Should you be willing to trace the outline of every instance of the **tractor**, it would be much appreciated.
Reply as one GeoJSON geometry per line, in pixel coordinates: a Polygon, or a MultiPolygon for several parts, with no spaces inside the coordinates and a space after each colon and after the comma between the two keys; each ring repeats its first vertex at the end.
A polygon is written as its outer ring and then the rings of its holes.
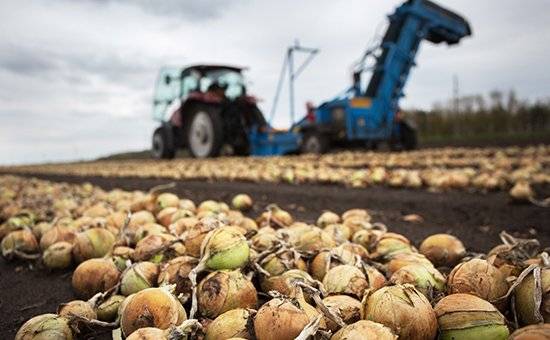
{"type": "MultiPolygon", "coordinates": [[[[400,113],[399,101],[404,95],[404,88],[416,58],[420,43],[424,40],[437,44],[444,42],[450,45],[458,44],[464,37],[471,35],[470,25],[463,17],[428,0],[409,0],[400,6],[389,17],[389,25],[382,39],[369,48],[354,66],[352,85],[338,96],[316,107],[308,106],[307,112],[301,120],[292,123],[289,131],[274,130],[259,109],[255,98],[247,93],[242,68],[228,65],[198,65],[186,67],[163,67],[158,77],[154,98],[154,117],[161,124],[153,133],[153,156],[157,158],[173,158],[177,149],[186,147],[194,158],[218,157],[226,147],[233,155],[246,155],[265,156],[298,153],[323,153],[336,146],[346,147],[355,145],[374,146],[381,142],[388,142],[393,149],[414,149],[417,144],[416,132],[413,125],[400,113]]],[[[303,67],[299,67],[297,73],[293,69],[293,53],[300,50],[315,54],[317,50],[294,46],[289,48],[284,64],[289,67],[291,109],[290,116],[294,117],[293,98],[294,80],[303,67]]]]}
{"type": "Polygon", "coordinates": [[[298,148],[300,139],[297,132],[275,132],[267,123],[257,105],[254,97],[247,94],[243,72],[244,68],[225,65],[195,65],[182,68],[163,68],[158,76],[154,104],[154,118],[162,123],[154,132],[152,147],[153,156],[157,158],[174,158],[177,148],[187,148],[192,156],[198,158],[214,157],[220,155],[224,146],[228,146],[234,155],[268,155],[289,153],[298,148]]]}

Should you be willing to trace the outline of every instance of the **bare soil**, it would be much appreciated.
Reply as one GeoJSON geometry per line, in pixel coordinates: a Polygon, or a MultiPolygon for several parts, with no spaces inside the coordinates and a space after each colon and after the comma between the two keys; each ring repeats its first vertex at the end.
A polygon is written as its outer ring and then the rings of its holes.
{"type": "MultiPolygon", "coordinates": [[[[169,191],[198,202],[207,199],[230,201],[235,194],[245,192],[253,197],[255,204],[249,215],[256,218],[269,203],[275,203],[289,211],[299,220],[314,222],[323,209],[341,213],[350,208],[367,208],[373,216],[373,220],[385,223],[391,231],[403,234],[417,245],[428,235],[443,232],[453,234],[462,240],[470,252],[486,252],[499,243],[499,231],[506,230],[518,237],[537,238],[545,248],[550,246],[550,210],[527,204],[513,204],[505,192],[477,193],[458,191],[435,193],[423,190],[393,189],[378,187],[362,189],[353,189],[336,186],[314,185],[264,184],[225,182],[184,181],[176,183],[176,187],[169,191]],[[402,217],[408,214],[418,214],[425,220],[421,223],[403,222],[402,217]]],[[[0,339],[11,339],[23,322],[38,314],[55,312],[58,304],[75,299],[71,287],[71,270],[62,272],[49,272],[42,268],[24,263],[7,263],[4,259],[0,260],[0,339]]],[[[166,179],[117,178],[38,175],[42,179],[75,183],[87,181],[106,189],[147,190],[153,186],[166,183],[166,179]]],[[[546,197],[550,195],[550,186],[536,188],[540,195],[546,197]]]]}

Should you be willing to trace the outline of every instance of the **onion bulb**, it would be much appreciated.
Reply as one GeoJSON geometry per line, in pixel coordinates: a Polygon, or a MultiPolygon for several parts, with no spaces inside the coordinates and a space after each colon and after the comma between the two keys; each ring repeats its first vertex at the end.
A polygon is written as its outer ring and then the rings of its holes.
{"type": "Polygon", "coordinates": [[[167,329],[173,326],[179,325],[187,318],[185,310],[177,298],[164,288],[149,288],[138,292],[128,297],[121,306],[120,317],[120,324],[123,335],[128,336],[137,329],[147,327],[155,327],[161,329],[167,329]]]}
{"type": "Polygon", "coordinates": [[[293,224],[294,220],[290,213],[282,209],[276,205],[270,205],[264,213],[258,218],[257,222],[259,226],[270,226],[274,228],[280,228],[289,226],[293,224]]]}
{"type": "Polygon", "coordinates": [[[123,246],[115,246],[111,254],[113,262],[114,262],[117,267],[121,272],[125,270],[127,267],[128,261],[133,257],[134,249],[129,247],[123,246]]]}
{"type": "Polygon", "coordinates": [[[248,210],[252,208],[253,202],[250,196],[246,194],[237,194],[232,200],[232,205],[235,209],[239,210],[244,211],[248,210]]]}
{"type": "Polygon", "coordinates": [[[257,303],[257,292],[253,284],[237,269],[232,271],[227,270],[212,272],[202,280],[198,287],[198,304],[200,313],[209,318],[215,318],[219,315],[232,309],[239,308],[255,308],[257,303]]]}
{"type": "Polygon", "coordinates": [[[342,220],[347,220],[353,218],[360,218],[366,222],[370,222],[371,217],[367,210],[363,209],[352,209],[348,210],[342,214],[342,220]]]}
{"type": "Polygon", "coordinates": [[[212,322],[207,325],[204,340],[224,340],[236,337],[247,339],[254,339],[253,334],[250,333],[253,328],[253,315],[250,310],[239,308],[227,311],[215,318],[212,322]]]}
{"type": "Polygon", "coordinates": [[[64,269],[70,267],[72,263],[72,251],[73,245],[67,242],[61,241],[53,244],[44,251],[42,258],[44,264],[47,268],[52,269],[64,269]]]}
{"type": "Polygon", "coordinates": [[[167,227],[171,224],[173,216],[177,213],[179,209],[176,207],[168,207],[163,209],[156,214],[156,218],[157,220],[162,226],[167,227]]]}
{"type": "Polygon", "coordinates": [[[260,264],[263,269],[273,276],[281,275],[286,271],[292,269],[297,269],[305,271],[307,270],[307,266],[305,262],[298,253],[294,252],[290,250],[286,250],[274,253],[267,256],[262,260],[260,264]]]}
{"type": "Polygon", "coordinates": [[[68,340],[74,339],[70,325],[67,318],[53,314],[42,314],[32,318],[23,324],[16,334],[14,340],[38,340],[45,339],[68,340]]]}
{"type": "Polygon", "coordinates": [[[391,329],[381,324],[371,321],[365,320],[361,320],[346,326],[341,329],[333,335],[330,339],[333,340],[361,340],[366,339],[389,340],[396,340],[398,337],[393,333],[391,329]]]}
{"type": "Polygon", "coordinates": [[[34,235],[30,230],[26,229],[22,229],[11,232],[4,237],[0,245],[3,256],[7,258],[11,257],[15,252],[19,252],[23,254],[30,254],[37,253],[39,250],[38,243],[34,235]]]}
{"type": "Polygon", "coordinates": [[[191,294],[192,286],[190,279],[188,277],[192,269],[197,265],[198,261],[197,259],[189,256],[182,256],[172,259],[163,265],[158,278],[158,282],[161,287],[163,285],[176,284],[175,295],[184,294],[186,295],[191,294]]]}
{"type": "Polygon", "coordinates": [[[352,233],[351,229],[347,226],[343,224],[329,224],[322,230],[325,232],[329,234],[337,244],[342,244],[350,240],[352,235],[352,233]]]}
{"type": "Polygon", "coordinates": [[[364,273],[356,267],[351,265],[339,265],[329,270],[323,280],[323,286],[328,294],[348,294],[360,298],[362,298],[364,291],[369,285],[364,273]]]}
{"type": "Polygon", "coordinates": [[[374,252],[372,255],[373,258],[380,258],[384,259],[389,258],[399,253],[407,253],[414,252],[414,250],[410,243],[408,239],[402,235],[394,233],[389,232],[383,234],[377,241],[374,246],[374,252]]]}
{"type": "Polygon", "coordinates": [[[544,324],[539,324],[527,326],[522,328],[518,329],[512,333],[509,339],[512,340],[545,340],[550,339],[550,324],[546,323],[544,324]]]}
{"type": "Polygon", "coordinates": [[[331,235],[322,230],[318,228],[314,228],[313,230],[307,231],[300,236],[296,244],[296,249],[300,251],[311,252],[316,252],[326,248],[330,249],[336,246],[336,242],[332,239],[331,235]]]}
{"type": "Polygon", "coordinates": [[[451,268],[455,265],[465,256],[466,250],[462,242],[454,236],[447,234],[437,234],[427,237],[421,244],[419,250],[420,253],[424,255],[437,267],[447,267],[451,268]]]}
{"type": "Polygon", "coordinates": [[[57,311],[58,315],[63,316],[69,318],[74,315],[74,316],[83,317],[92,320],[97,318],[97,313],[88,302],[80,300],[74,300],[64,304],[62,304],[59,306],[57,311]]]}
{"type": "Polygon", "coordinates": [[[426,267],[436,269],[433,265],[424,255],[416,253],[397,253],[391,257],[390,261],[386,265],[387,272],[389,276],[406,266],[413,264],[418,264],[422,265],[426,267]]]}
{"type": "Polygon", "coordinates": [[[513,200],[520,202],[525,202],[530,200],[534,198],[535,194],[529,182],[525,181],[519,181],[510,189],[509,193],[513,200]]]}
{"type": "Polygon", "coordinates": [[[221,225],[220,221],[214,218],[208,217],[202,219],[195,225],[190,229],[187,232],[184,243],[186,250],[187,254],[194,257],[200,257],[201,253],[201,247],[202,243],[209,232],[217,228],[221,225]]]}
{"type": "MultiPolygon", "coordinates": [[[[332,295],[327,297],[322,300],[325,306],[335,314],[339,316],[346,324],[350,324],[359,321],[361,318],[360,312],[361,310],[361,302],[353,297],[346,295],[332,295]]],[[[335,331],[340,327],[326,316],[325,321],[329,330],[335,331]]]]}
{"type": "Polygon", "coordinates": [[[368,320],[380,323],[392,329],[395,334],[404,339],[416,340],[435,339],[437,331],[437,322],[435,314],[427,298],[412,285],[406,284],[384,287],[374,292],[367,291],[362,303],[362,318],[368,320]]]}
{"type": "Polygon", "coordinates": [[[263,293],[267,293],[273,290],[278,292],[286,296],[294,296],[296,287],[295,281],[298,281],[310,284],[314,281],[307,272],[300,270],[296,269],[292,269],[287,271],[282,274],[277,276],[263,277],[260,282],[263,293]]]}
{"type": "Polygon", "coordinates": [[[201,258],[207,256],[205,264],[207,268],[214,270],[229,269],[235,269],[243,266],[249,261],[249,247],[246,238],[240,233],[229,227],[221,227],[210,232],[203,242],[201,249],[201,258]]]}
{"type": "Polygon", "coordinates": [[[91,259],[83,262],[77,267],[72,276],[72,286],[78,296],[88,299],[97,293],[106,291],[116,285],[120,277],[120,273],[114,263],[108,259],[91,259]]]}
{"type": "Polygon", "coordinates": [[[77,235],[74,241],[73,253],[75,260],[79,263],[92,258],[99,258],[104,256],[110,252],[115,242],[115,236],[107,230],[102,228],[92,228],[78,234],[77,235]]]}
{"type": "Polygon", "coordinates": [[[538,319],[535,314],[536,313],[535,292],[535,278],[533,274],[528,275],[517,287],[515,290],[516,310],[520,320],[524,324],[533,324],[541,322],[550,323],[550,269],[544,268],[540,271],[541,285],[541,290],[540,292],[542,296],[541,304],[538,311],[542,317],[542,320],[538,319]]]}
{"type": "Polygon", "coordinates": [[[316,223],[318,227],[323,228],[331,224],[336,224],[340,222],[340,215],[339,217],[336,213],[329,211],[324,211],[318,218],[316,223]]]}
{"type": "MultiPolygon", "coordinates": [[[[447,289],[449,294],[464,293],[475,295],[485,300],[492,302],[505,295],[508,290],[508,286],[506,279],[501,271],[487,261],[480,259],[473,259],[459,264],[450,272],[447,282],[447,289]]],[[[506,304],[506,300],[499,304],[502,309],[506,304]]]]}
{"type": "Polygon", "coordinates": [[[352,252],[348,250],[343,247],[339,246],[330,250],[325,250],[318,253],[313,259],[310,264],[310,272],[313,277],[318,280],[322,281],[325,276],[327,271],[336,266],[341,264],[345,264],[354,265],[357,261],[356,255],[352,252]]]}
{"type": "Polygon", "coordinates": [[[159,263],[171,257],[180,256],[185,254],[185,248],[182,242],[178,241],[175,236],[168,234],[159,234],[155,235],[150,235],[137,242],[133,256],[134,261],[150,261],[155,263],[159,263]]]}
{"type": "Polygon", "coordinates": [[[390,282],[394,284],[403,284],[408,283],[413,285],[427,297],[431,297],[432,292],[445,292],[445,278],[437,269],[428,267],[418,263],[404,266],[394,273],[390,278],[390,282]]]}
{"type": "Polygon", "coordinates": [[[254,321],[254,328],[256,336],[258,340],[290,340],[295,339],[310,321],[306,312],[290,300],[286,300],[275,298],[266,303],[259,309],[254,321]]]}
{"type": "Polygon", "coordinates": [[[439,326],[440,332],[440,339],[444,340],[461,339],[485,339],[504,340],[508,339],[509,332],[504,318],[500,312],[490,303],[474,295],[458,293],[446,296],[438,302],[434,308],[439,326]]]}
{"type": "Polygon", "coordinates": [[[120,290],[122,295],[128,296],[145,289],[153,287],[156,285],[159,273],[159,269],[157,264],[145,261],[136,263],[126,270],[122,276],[120,290]]]}
{"type": "Polygon", "coordinates": [[[52,228],[43,234],[40,240],[40,249],[45,250],[54,243],[61,241],[65,241],[71,243],[75,240],[77,234],[73,228],[69,226],[57,225],[52,228]]]}
{"type": "Polygon", "coordinates": [[[172,193],[162,193],[156,197],[155,204],[155,211],[160,211],[168,207],[179,207],[180,203],[178,196],[172,193]]]}
{"type": "Polygon", "coordinates": [[[100,304],[96,308],[97,319],[103,321],[107,322],[111,322],[115,320],[118,314],[118,311],[121,304],[125,299],[125,297],[121,295],[112,295],[107,299],[100,304]]]}

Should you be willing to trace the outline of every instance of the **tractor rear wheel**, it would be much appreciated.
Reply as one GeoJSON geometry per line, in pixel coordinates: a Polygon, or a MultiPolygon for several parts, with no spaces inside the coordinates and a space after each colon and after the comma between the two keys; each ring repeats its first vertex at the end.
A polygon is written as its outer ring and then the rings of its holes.
{"type": "Polygon", "coordinates": [[[163,124],[154,131],[152,141],[152,154],[154,158],[161,159],[173,159],[175,156],[175,151],[174,138],[173,133],[171,127],[167,124],[163,124]]]}
{"type": "Polygon", "coordinates": [[[319,132],[315,131],[309,131],[304,134],[301,146],[301,154],[322,154],[327,152],[329,147],[329,142],[327,136],[319,132]]]}
{"type": "Polygon", "coordinates": [[[205,105],[197,105],[190,113],[189,125],[186,133],[187,141],[187,145],[192,156],[196,158],[202,158],[215,157],[219,155],[222,147],[224,138],[223,133],[223,122],[218,108],[205,105]]]}

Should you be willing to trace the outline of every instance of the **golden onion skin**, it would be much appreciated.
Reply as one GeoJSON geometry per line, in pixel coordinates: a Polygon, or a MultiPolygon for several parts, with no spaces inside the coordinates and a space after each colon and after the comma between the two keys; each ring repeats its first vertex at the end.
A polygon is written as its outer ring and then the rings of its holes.
{"type": "Polygon", "coordinates": [[[44,265],[50,269],[64,269],[70,267],[72,263],[72,251],[73,245],[70,243],[64,241],[60,241],[53,244],[44,251],[42,258],[44,265]]]}
{"type": "Polygon", "coordinates": [[[369,320],[380,323],[392,329],[395,334],[404,339],[416,340],[435,339],[437,331],[437,322],[435,314],[429,302],[424,295],[411,285],[406,284],[384,287],[372,293],[368,291],[363,299],[362,304],[362,319],[369,320]]]}
{"type": "MultiPolygon", "coordinates": [[[[535,316],[535,303],[534,298],[535,282],[534,275],[530,274],[521,282],[515,290],[516,307],[516,311],[522,324],[534,324],[539,322],[535,316]]],[[[541,272],[542,302],[540,308],[541,315],[545,323],[550,322],[550,269],[543,268],[541,272]]]]}
{"type": "Polygon", "coordinates": [[[257,292],[252,282],[245,278],[243,274],[238,269],[233,271],[224,270],[211,273],[200,282],[197,293],[199,310],[203,315],[209,318],[215,318],[219,315],[227,311],[237,308],[255,308],[257,303],[257,292]]]}
{"type": "Polygon", "coordinates": [[[256,336],[258,340],[290,340],[295,339],[310,321],[306,312],[288,300],[284,300],[276,298],[266,303],[259,309],[254,321],[254,328],[256,336]]]}
{"type": "Polygon", "coordinates": [[[162,268],[158,277],[158,285],[176,284],[176,295],[183,294],[190,294],[192,290],[192,285],[190,279],[188,278],[189,274],[198,263],[198,259],[188,256],[181,256],[170,260],[162,265],[162,268]]]}
{"type": "Polygon", "coordinates": [[[92,258],[101,258],[110,252],[115,242],[115,236],[106,229],[100,228],[92,228],[78,234],[77,235],[74,241],[73,252],[74,259],[79,263],[92,258]]]}
{"type": "Polygon", "coordinates": [[[399,338],[393,333],[391,329],[381,324],[371,321],[365,320],[361,320],[349,325],[343,327],[330,338],[332,340],[368,340],[372,339],[381,340],[395,340],[399,338]]]}
{"type": "MultiPolygon", "coordinates": [[[[339,316],[347,324],[351,324],[356,322],[361,319],[361,310],[362,306],[360,301],[350,296],[346,295],[333,295],[327,297],[322,300],[326,307],[330,309],[334,313],[339,316]]],[[[331,320],[325,316],[325,321],[329,330],[334,331],[338,330],[339,326],[331,320]]]]}
{"type": "Polygon", "coordinates": [[[543,324],[539,324],[531,325],[518,329],[511,334],[509,340],[545,340],[550,339],[550,323],[545,323],[543,324]]]}
{"type": "Polygon", "coordinates": [[[159,274],[159,268],[157,264],[145,261],[143,262],[138,262],[124,272],[120,282],[120,290],[122,295],[128,296],[144,289],[150,288],[156,285],[159,274]]]}
{"type": "Polygon", "coordinates": [[[323,286],[328,294],[349,294],[358,298],[362,298],[364,291],[370,286],[363,272],[357,267],[350,265],[339,265],[329,270],[323,280],[323,286]]]}
{"type": "MultiPolygon", "coordinates": [[[[447,280],[447,288],[448,294],[465,293],[475,295],[488,301],[494,301],[505,295],[509,289],[504,274],[486,260],[478,259],[474,259],[458,264],[451,272],[447,280]]],[[[503,309],[506,305],[508,301],[504,300],[498,304],[499,309],[503,309]]]]}
{"type": "Polygon", "coordinates": [[[422,242],[419,248],[419,252],[424,255],[437,267],[447,267],[451,268],[455,265],[465,256],[466,250],[462,242],[454,236],[447,234],[436,234],[428,237],[422,242]]]}
{"type": "Polygon", "coordinates": [[[74,300],[64,304],[62,304],[59,306],[57,311],[58,315],[63,316],[69,318],[73,315],[83,317],[89,319],[97,319],[97,313],[88,302],[80,300],[74,300]]]}
{"type": "Polygon", "coordinates": [[[245,265],[249,261],[250,250],[246,238],[240,233],[236,231],[231,227],[221,227],[210,232],[212,233],[205,239],[201,248],[201,255],[209,254],[205,265],[210,269],[214,270],[231,269],[239,268],[245,265]]]}
{"type": "Polygon", "coordinates": [[[205,336],[204,340],[223,340],[237,337],[245,339],[254,339],[253,332],[253,316],[249,310],[240,308],[236,308],[225,312],[216,317],[215,319],[206,326],[205,336]]]}
{"type": "Polygon", "coordinates": [[[505,319],[501,313],[490,303],[474,295],[458,293],[446,296],[438,302],[434,308],[438,321],[440,332],[440,339],[444,340],[477,339],[483,339],[506,340],[509,334],[505,319]]]}
{"type": "Polygon", "coordinates": [[[96,309],[97,319],[101,321],[111,322],[115,320],[118,314],[119,307],[126,297],[119,295],[113,295],[99,305],[96,309]]]}
{"type": "Polygon", "coordinates": [[[47,340],[51,339],[60,340],[73,340],[74,338],[68,320],[64,317],[59,316],[55,314],[43,314],[34,317],[25,322],[18,331],[15,336],[14,340],[47,340]]]}
{"type": "Polygon", "coordinates": [[[126,340],[163,340],[167,339],[166,335],[166,331],[158,328],[152,327],[145,327],[136,330],[127,337],[126,336],[126,340]]]}
{"type": "Polygon", "coordinates": [[[237,194],[232,200],[232,205],[235,209],[239,210],[244,211],[250,210],[252,208],[253,204],[252,198],[249,195],[245,194],[237,194]]]}
{"type": "Polygon", "coordinates": [[[170,293],[162,288],[147,288],[126,298],[121,306],[120,316],[121,314],[120,323],[121,329],[124,335],[128,336],[136,330],[140,328],[149,327],[155,327],[161,329],[167,329],[172,326],[180,325],[187,318],[185,310],[179,301],[170,293]]]}
{"type": "Polygon", "coordinates": [[[30,254],[35,253],[39,251],[38,243],[34,235],[31,231],[26,229],[23,229],[10,232],[2,239],[0,248],[3,256],[7,257],[11,251],[15,250],[26,254],[30,254]]]}
{"type": "Polygon", "coordinates": [[[78,296],[87,299],[100,292],[104,292],[116,285],[119,281],[120,273],[114,263],[108,259],[90,259],[81,263],[75,270],[72,277],[72,286],[78,296]]]}

